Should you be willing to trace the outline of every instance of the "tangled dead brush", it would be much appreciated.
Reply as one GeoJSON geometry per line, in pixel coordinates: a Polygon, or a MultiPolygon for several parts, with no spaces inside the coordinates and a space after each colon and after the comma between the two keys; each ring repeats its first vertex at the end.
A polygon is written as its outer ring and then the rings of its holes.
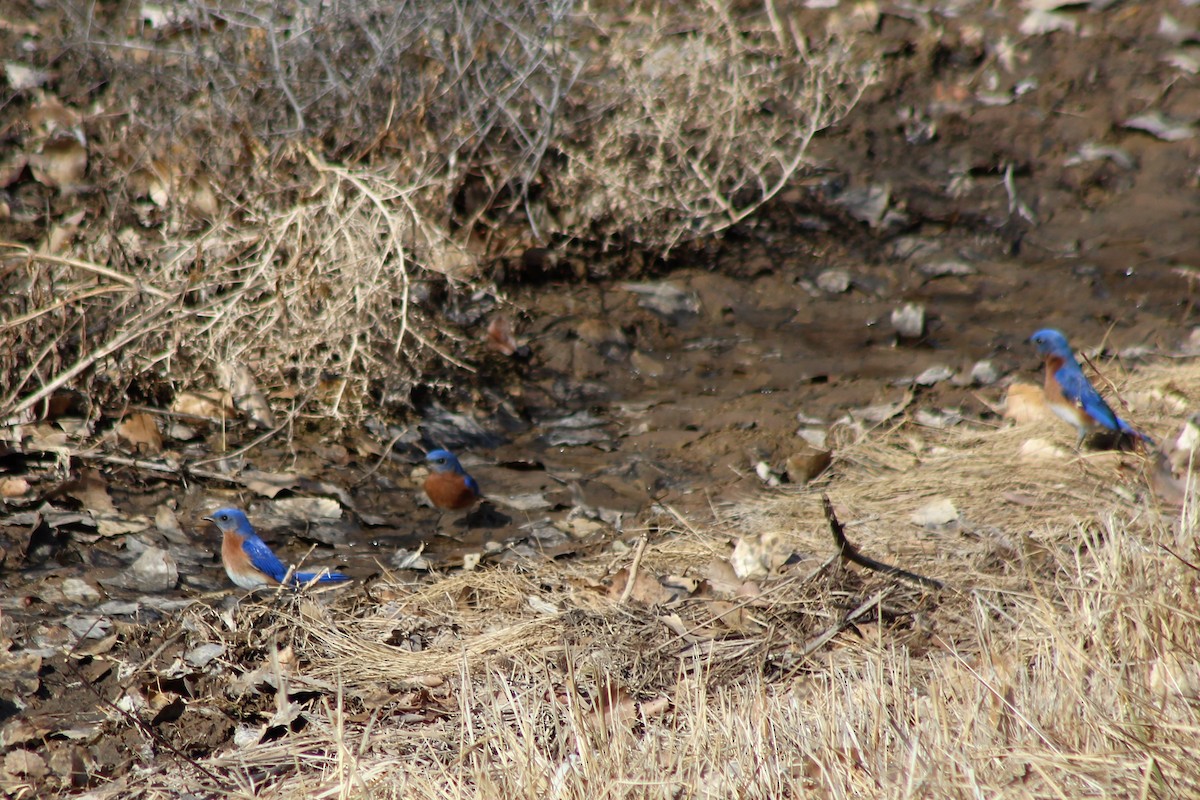
{"type": "Polygon", "coordinates": [[[133,399],[158,401],[184,388],[207,388],[221,363],[235,362],[324,415],[356,414],[368,398],[405,401],[408,389],[436,363],[461,363],[465,349],[435,322],[449,290],[488,288],[487,264],[535,245],[575,237],[632,239],[656,249],[736,223],[780,190],[800,168],[810,137],[848,111],[873,76],[871,61],[836,39],[812,45],[769,5],[748,18],[715,1],[701,15],[664,3],[647,19],[561,2],[391,4],[380,1],[354,4],[244,3],[24,8],[36,47],[24,48],[13,25],[0,32],[10,52],[30,52],[33,64],[12,66],[19,92],[3,111],[14,155],[0,171],[5,202],[0,221],[0,375],[0,419],[29,410],[61,388],[82,387],[101,406],[133,399]]]}

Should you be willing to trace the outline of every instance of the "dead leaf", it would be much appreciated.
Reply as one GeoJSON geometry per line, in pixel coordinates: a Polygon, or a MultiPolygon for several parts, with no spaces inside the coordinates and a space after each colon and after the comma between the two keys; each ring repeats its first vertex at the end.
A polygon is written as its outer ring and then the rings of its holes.
{"type": "Polygon", "coordinates": [[[601,723],[607,726],[614,723],[627,724],[637,721],[638,716],[638,704],[633,695],[623,686],[611,680],[599,687],[595,701],[593,712],[601,723]]]}
{"type": "MultiPolygon", "coordinates": [[[[655,576],[644,570],[639,570],[634,579],[633,587],[629,596],[630,600],[645,606],[665,605],[674,599],[674,592],[663,586],[655,576]]],[[[609,597],[618,598],[623,596],[630,578],[629,568],[622,568],[613,577],[609,590],[609,597]]]]}
{"type": "Polygon", "coordinates": [[[5,478],[0,480],[0,497],[11,498],[23,496],[30,490],[30,484],[23,478],[5,478]]]}
{"type": "Polygon", "coordinates": [[[218,366],[218,378],[232,396],[235,406],[245,414],[253,425],[258,428],[273,428],[275,424],[274,417],[264,394],[259,388],[251,371],[242,363],[227,361],[218,366]]]}
{"type": "Polygon", "coordinates": [[[776,532],[769,531],[761,535],[738,539],[729,560],[734,572],[738,578],[743,579],[764,577],[778,570],[791,556],[791,550],[776,532]]]}
{"type": "Polygon", "coordinates": [[[293,488],[299,483],[299,476],[286,473],[271,473],[253,470],[247,470],[241,474],[240,478],[243,485],[255,492],[267,498],[274,498],[280,491],[293,488]]]}
{"type": "Polygon", "coordinates": [[[7,697],[27,697],[38,691],[40,685],[40,672],[42,665],[42,657],[34,653],[17,654],[11,653],[0,653],[0,695],[7,697]]]}
{"type": "Polygon", "coordinates": [[[949,498],[941,497],[935,499],[919,508],[910,515],[910,522],[923,528],[936,529],[957,521],[959,517],[959,513],[954,503],[949,498]]]}
{"type": "Polygon", "coordinates": [[[314,498],[295,497],[276,500],[272,503],[272,513],[277,516],[299,520],[309,521],[318,520],[334,520],[341,519],[343,512],[342,507],[337,501],[330,498],[314,498]]]}
{"type": "Polygon", "coordinates": [[[229,392],[214,389],[203,391],[184,391],[177,394],[171,406],[171,410],[176,413],[189,415],[205,419],[223,419],[231,415],[234,411],[232,397],[229,392]]]}
{"type": "Polygon", "coordinates": [[[139,452],[144,452],[150,454],[159,454],[162,450],[163,442],[154,417],[146,413],[134,413],[126,416],[117,429],[118,436],[134,447],[139,452]]]}
{"type": "Polygon", "coordinates": [[[49,73],[31,66],[13,61],[6,61],[3,66],[6,79],[11,89],[18,92],[38,87],[46,83],[50,77],[49,73]]]}
{"type": "Polygon", "coordinates": [[[46,142],[39,151],[28,155],[28,163],[35,179],[46,186],[66,191],[74,189],[81,185],[87,168],[88,156],[86,147],[77,139],[69,135],[59,135],[46,142]]]}
{"type": "Polygon", "coordinates": [[[97,470],[89,468],[81,469],[80,479],[63,487],[66,494],[76,499],[89,511],[96,515],[117,515],[117,510],[108,492],[107,483],[101,473],[97,470]]]}
{"type": "Polygon", "coordinates": [[[143,531],[149,528],[152,523],[148,518],[139,516],[132,518],[114,516],[102,517],[98,515],[95,518],[98,534],[102,537],[110,537],[143,531]]]}
{"type": "Polygon", "coordinates": [[[6,778],[13,781],[27,780],[34,781],[39,781],[48,774],[48,769],[44,759],[38,754],[32,751],[20,749],[12,751],[5,756],[3,764],[3,771],[6,778]]]}

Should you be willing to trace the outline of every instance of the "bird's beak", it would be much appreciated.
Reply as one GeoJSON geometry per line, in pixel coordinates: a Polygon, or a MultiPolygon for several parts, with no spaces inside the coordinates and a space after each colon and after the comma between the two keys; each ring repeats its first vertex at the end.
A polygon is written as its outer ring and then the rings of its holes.
{"type": "Polygon", "coordinates": [[[202,518],[205,521],[213,522],[215,525],[215,520],[210,516],[206,516],[202,518]]]}

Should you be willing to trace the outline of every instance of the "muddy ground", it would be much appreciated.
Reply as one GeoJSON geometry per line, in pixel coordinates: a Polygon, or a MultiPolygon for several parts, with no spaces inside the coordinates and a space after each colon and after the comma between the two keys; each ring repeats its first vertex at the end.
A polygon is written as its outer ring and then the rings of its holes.
{"type": "MultiPolygon", "coordinates": [[[[315,422],[255,446],[224,480],[219,460],[190,478],[130,463],[151,458],[114,445],[60,479],[51,446],[0,455],[7,476],[28,478],[30,493],[9,499],[0,522],[4,590],[1,636],[8,648],[0,698],[4,748],[32,750],[46,759],[45,785],[68,791],[102,782],[134,768],[144,733],[106,703],[124,680],[113,664],[184,659],[169,617],[182,603],[231,604],[212,531],[199,518],[219,503],[244,505],[285,560],[336,565],[368,587],[372,576],[411,565],[451,570],[478,553],[486,563],[591,551],[637,537],[670,512],[703,524],[720,504],[767,491],[758,461],[786,483],[789,457],[824,435],[837,456],[834,423],[886,403],[939,424],[1001,424],[994,409],[1011,379],[1036,380],[1036,361],[1025,339],[1040,326],[1059,326],[1082,348],[1103,347],[1108,372],[1185,349],[1196,318],[1189,275],[1200,260],[1197,214],[1199,9],[1179,2],[1070,6],[1040,17],[1019,6],[964,3],[942,10],[884,6],[804,13],[822,21],[834,12],[878,39],[887,53],[881,80],[843,123],[814,142],[815,170],[751,220],[718,239],[677,247],[665,260],[569,247],[506,263],[498,290],[534,356],[524,363],[485,350],[487,311],[470,298],[431,293],[472,342],[463,355],[478,370],[434,376],[419,420],[386,419],[364,429],[332,431],[315,422]],[[420,502],[413,468],[432,443],[457,450],[493,500],[467,518],[441,515],[420,502]],[[169,552],[179,575],[169,588],[147,594],[129,564],[149,547],[169,552]],[[918,336],[898,336],[891,314],[909,302],[922,306],[928,320],[918,336]],[[117,525],[99,530],[82,516],[109,503],[117,525]],[[60,655],[80,634],[80,659],[60,655]],[[46,524],[34,515],[47,502],[46,524]]],[[[184,728],[174,726],[183,706],[134,709],[191,757],[228,745],[237,721],[270,710],[232,702],[184,728]]],[[[237,426],[168,447],[193,462],[252,440],[257,433],[237,426]]],[[[181,696],[207,696],[199,668],[170,687],[181,696]]],[[[8,780],[29,776],[11,763],[8,780]]]]}

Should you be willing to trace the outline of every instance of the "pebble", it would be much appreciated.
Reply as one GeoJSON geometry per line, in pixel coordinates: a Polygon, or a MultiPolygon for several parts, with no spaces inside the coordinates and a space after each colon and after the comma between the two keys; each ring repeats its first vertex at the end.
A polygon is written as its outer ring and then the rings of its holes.
{"type": "Polygon", "coordinates": [[[129,568],[127,572],[133,580],[129,586],[150,592],[173,589],[178,583],[178,569],[175,559],[165,550],[158,548],[149,548],[140,555],[129,568]]]}
{"type": "Polygon", "coordinates": [[[70,577],[63,580],[59,590],[68,601],[82,605],[94,605],[100,602],[101,595],[94,587],[82,579],[70,577]]]}
{"type": "Polygon", "coordinates": [[[816,279],[816,285],[823,291],[833,294],[840,294],[848,291],[851,285],[851,277],[849,273],[844,270],[836,269],[832,269],[821,272],[816,279]]]}
{"type": "Polygon", "coordinates": [[[921,336],[925,327],[925,309],[923,305],[916,303],[908,303],[903,306],[895,309],[891,313],[891,323],[895,331],[903,338],[917,338],[921,336]]]}
{"type": "Polygon", "coordinates": [[[206,667],[213,660],[225,652],[225,646],[218,643],[206,643],[191,649],[185,654],[184,659],[190,666],[199,669],[206,667]]]}
{"type": "Polygon", "coordinates": [[[803,446],[786,459],[786,469],[789,482],[796,484],[805,484],[821,474],[831,463],[832,455],[830,451],[814,447],[806,442],[803,446]]]}
{"type": "Polygon", "coordinates": [[[995,366],[992,361],[984,359],[977,362],[972,366],[970,377],[972,383],[985,386],[995,383],[1000,377],[999,371],[995,366]]]}
{"type": "Polygon", "coordinates": [[[928,368],[919,374],[914,380],[917,385],[924,386],[931,386],[953,377],[954,371],[949,367],[945,365],[936,365],[928,368]]]}
{"type": "Polygon", "coordinates": [[[958,520],[959,512],[955,505],[950,499],[943,497],[934,500],[919,508],[910,515],[910,519],[914,524],[926,528],[938,528],[954,522],[958,520]]]}
{"type": "Polygon", "coordinates": [[[966,276],[974,274],[976,270],[969,264],[958,261],[942,261],[938,262],[924,262],[918,265],[917,270],[927,277],[933,278],[949,276],[966,276]]]}

